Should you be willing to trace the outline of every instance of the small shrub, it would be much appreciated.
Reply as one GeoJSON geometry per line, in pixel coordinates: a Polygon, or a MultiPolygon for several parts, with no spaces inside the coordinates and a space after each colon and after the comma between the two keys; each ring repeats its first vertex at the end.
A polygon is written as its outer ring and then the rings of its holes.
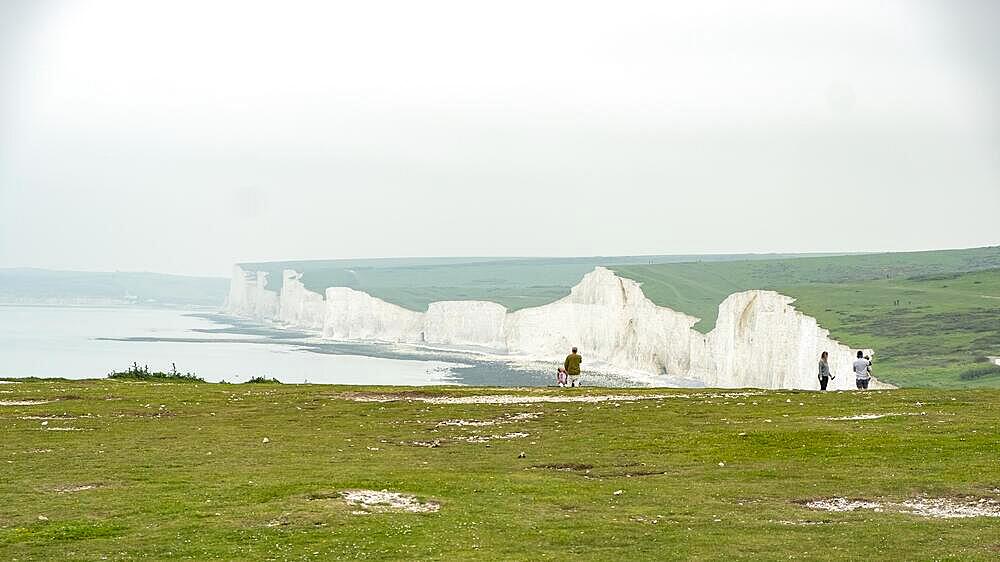
{"type": "Polygon", "coordinates": [[[983,355],[982,355],[980,355],[975,357],[973,361],[976,363],[988,363],[992,361],[987,356],[983,355]]]}
{"type": "Polygon", "coordinates": [[[275,378],[269,379],[265,377],[258,376],[250,379],[245,384],[283,384],[275,378]]]}
{"type": "Polygon", "coordinates": [[[1000,365],[988,365],[990,366],[976,367],[965,371],[958,376],[962,380],[974,380],[989,376],[1000,375],[1000,365]]]}
{"type": "Polygon", "coordinates": [[[180,382],[205,382],[203,379],[191,373],[181,373],[177,371],[175,364],[172,364],[172,368],[170,372],[151,372],[147,365],[140,366],[135,362],[126,371],[113,371],[108,374],[107,378],[112,379],[135,380],[166,380],[180,382]]]}

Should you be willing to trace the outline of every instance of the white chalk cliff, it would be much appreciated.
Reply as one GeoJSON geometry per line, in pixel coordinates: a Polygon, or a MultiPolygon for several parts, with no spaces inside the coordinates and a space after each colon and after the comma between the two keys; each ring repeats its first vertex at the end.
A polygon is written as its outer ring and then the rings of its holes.
{"type": "Polygon", "coordinates": [[[792,306],[794,299],[773,291],[753,290],[732,294],[720,304],[716,327],[706,335],[692,329],[699,319],[655,304],[644,295],[639,284],[600,266],[585,276],[566,297],[547,305],[510,312],[499,304],[482,301],[446,301],[430,303],[427,312],[416,312],[387,302],[360,291],[344,287],[327,287],[325,297],[306,289],[300,281],[301,273],[285,269],[280,293],[266,289],[266,273],[245,271],[236,265],[225,310],[231,314],[319,332],[331,340],[394,342],[466,349],[470,347],[523,360],[560,362],[571,346],[579,347],[586,363],[599,363],[618,371],[696,379],[711,387],[817,388],[817,363],[821,351],[829,351],[829,364],[836,379],[830,382],[830,389],[853,389],[854,379],[851,369],[855,351],[829,338],[829,332],[792,306]]]}

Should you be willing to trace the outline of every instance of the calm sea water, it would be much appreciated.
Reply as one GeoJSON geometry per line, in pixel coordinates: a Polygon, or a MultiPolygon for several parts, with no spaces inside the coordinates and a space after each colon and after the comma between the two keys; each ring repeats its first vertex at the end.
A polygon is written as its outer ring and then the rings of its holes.
{"type": "Polygon", "coordinates": [[[159,371],[168,371],[174,362],[180,372],[192,372],[211,382],[223,380],[239,382],[255,376],[265,376],[291,383],[391,384],[414,385],[456,383],[454,368],[462,365],[437,360],[403,359],[347,354],[318,353],[289,338],[243,334],[225,329],[226,325],[183,311],[155,309],[23,306],[0,306],[0,377],[29,377],[98,378],[115,369],[122,370],[135,362],[159,371]]]}
{"type": "MultiPolygon", "coordinates": [[[[31,377],[99,378],[114,370],[124,370],[134,362],[156,371],[169,371],[174,363],[179,371],[193,373],[210,382],[243,382],[255,376],[274,378],[286,383],[315,383],[385,385],[452,384],[494,386],[547,386],[555,384],[555,365],[525,365],[470,352],[449,351],[400,346],[326,341],[310,334],[267,327],[220,315],[161,309],[0,305],[0,377],[31,377]]],[[[651,386],[653,382],[590,371],[583,379],[585,385],[614,386],[651,386]]],[[[658,380],[656,386],[689,386],[684,381],[658,380]]]]}

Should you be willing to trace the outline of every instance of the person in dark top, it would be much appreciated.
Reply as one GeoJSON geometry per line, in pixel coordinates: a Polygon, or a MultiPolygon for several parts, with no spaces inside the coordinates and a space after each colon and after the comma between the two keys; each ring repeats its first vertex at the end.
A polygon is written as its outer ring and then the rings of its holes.
{"type": "Polygon", "coordinates": [[[836,378],[831,374],[828,362],[828,352],[823,351],[818,365],[818,377],[821,390],[826,391],[829,380],[836,378]]]}

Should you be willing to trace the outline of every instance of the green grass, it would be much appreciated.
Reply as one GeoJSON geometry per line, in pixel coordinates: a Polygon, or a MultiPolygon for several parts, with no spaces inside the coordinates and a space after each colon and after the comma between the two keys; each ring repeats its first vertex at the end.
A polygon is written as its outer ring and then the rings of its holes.
{"type": "Polygon", "coordinates": [[[695,328],[706,333],[714,327],[719,304],[732,293],[752,289],[791,290],[802,287],[835,285],[881,280],[903,280],[917,276],[939,277],[961,273],[1000,268],[1000,246],[973,249],[815,257],[767,260],[676,263],[611,266],[619,275],[641,282],[644,294],[657,304],[690,314],[701,319],[695,328]]]}
{"type": "Polygon", "coordinates": [[[949,280],[883,280],[854,283],[784,287],[777,290],[796,298],[795,307],[815,317],[836,339],[852,347],[871,347],[877,352],[877,371],[881,378],[899,385],[933,387],[985,387],[1000,388],[1000,377],[963,378],[962,374],[980,365],[982,355],[1000,355],[1000,270],[990,270],[952,276],[949,280]]]}
{"type": "MultiPolygon", "coordinates": [[[[765,392],[754,396],[712,396],[712,391],[613,390],[617,394],[668,393],[674,398],[599,404],[553,403],[529,405],[435,404],[410,401],[367,403],[344,400],[343,394],[362,390],[457,396],[501,392],[494,389],[373,389],[304,385],[233,385],[189,383],[59,380],[2,385],[0,400],[57,400],[29,406],[0,405],[0,454],[7,465],[0,483],[0,559],[9,560],[216,560],[361,560],[622,560],[709,559],[995,560],[1000,544],[996,519],[932,519],[892,512],[825,513],[805,509],[798,501],[837,496],[895,502],[918,496],[997,498],[1000,476],[997,460],[1000,391],[905,390],[862,393],[765,392]],[[354,516],[337,494],[352,488],[389,489],[440,502],[440,512],[431,514],[385,513],[354,516]],[[437,426],[446,419],[492,420],[523,411],[540,415],[492,427],[437,426]],[[530,436],[487,444],[458,441],[458,437],[521,431],[530,436]],[[818,418],[871,413],[923,413],[864,421],[826,421],[818,418]],[[412,441],[440,439],[437,448],[412,446],[412,441]],[[71,493],[57,490],[89,485],[96,487],[71,493]],[[85,431],[47,431],[55,427],[74,427],[85,431]]],[[[529,394],[605,393],[611,391],[538,389],[529,394]]]]}

